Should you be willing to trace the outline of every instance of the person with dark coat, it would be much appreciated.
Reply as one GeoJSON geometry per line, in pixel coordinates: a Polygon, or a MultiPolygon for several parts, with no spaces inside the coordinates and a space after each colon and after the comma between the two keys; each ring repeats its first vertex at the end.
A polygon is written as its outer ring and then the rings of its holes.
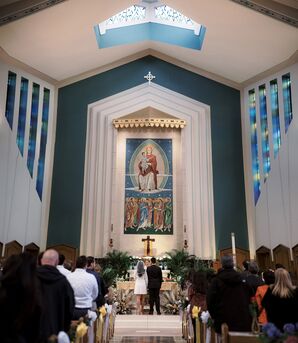
{"type": "Polygon", "coordinates": [[[154,303],[157,313],[157,314],[161,315],[160,308],[160,299],[159,294],[162,282],[163,281],[161,268],[156,265],[156,260],[153,256],[151,259],[151,265],[147,269],[148,282],[149,296],[149,303],[150,307],[149,314],[153,315],[154,307],[154,303]]]}
{"type": "Polygon", "coordinates": [[[95,258],[92,256],[88,256],[87,259],[87,267],[86,272],[90,274],[94,275],[95,278],[97,282],[98,290],[98,294],[96,300],[95,300],[97,308],[103,305],[104,305],[105,301],[104,296],[105,296],[107,292],[105,288],[104,281],[103,281],[101,276],[100,275],[95,269],[95,258]]]}
{"type": "Polygon", "coordinates": [[[249,310],[250,299],[253,294],[250,288],[243,279],[240,273],[234,270],[233,265],[233,256],[223,256],[221,261],[222,265],[222,269],[218,272],[217,276],[213,279],[207,293],[207,308],[213,320],[216,333],[221,333],[221,325],[225,322],[228,326],[230,331],[251,331],[251,325],[252,319],[249,310]]]}
{"type": "Polygon", "coordinates": [[[71,321],[74,309],[74,291],[64,275],[60,273],[56,267],[58,263],[59,255],[55,250],[50,249],[44,252],[41,262],[42,265],[37,269],[37,275],[40,281],[43,307],[43,310],[41,318],[40,333],[40,342],[47,342],[48,337],[54,334],[57,335],[61,331],[69,331],[71,321]]]}
{"type": "Polygon", "coordinates": [[[258,287],[262,285],[264,285],[264,281],[262,279],[258,274],[259,270],[259,268],[256,262],[255,261],[251,261],[249,265],[249,273],[246,277],[245,279],[247,284],[252,288],[254,294],[255,294],[258,287]]]}

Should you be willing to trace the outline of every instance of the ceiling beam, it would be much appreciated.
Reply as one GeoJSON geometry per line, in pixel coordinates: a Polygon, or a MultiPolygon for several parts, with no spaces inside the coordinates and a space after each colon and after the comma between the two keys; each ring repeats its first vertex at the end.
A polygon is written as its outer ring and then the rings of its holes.
{"type": "Polygon", "coordinates": [[[297,7],[290,6],[291,2],[268,0],[230,0],[232,1],[249,8],[259,12],[260,13],[266,15],[290,25],[298,27],[298,11],[297,7]]]}
{"type": "Polygon", "coordinates": [[[29,15],[33,14],[41,10],[46,9],[52,6],[61,3],[67,0],[23,0],[21,1],[11,1],[11,3],[0,7],[0,26],[22,18],[29,15]]]}

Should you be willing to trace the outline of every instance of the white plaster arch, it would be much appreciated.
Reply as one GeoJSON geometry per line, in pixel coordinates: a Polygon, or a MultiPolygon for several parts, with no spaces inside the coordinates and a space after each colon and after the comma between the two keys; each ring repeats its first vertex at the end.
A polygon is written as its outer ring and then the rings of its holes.
{"type": "MultiPolygon", "coordinates": [[[[187,228],[187,232],[183,234],[183,239],[187,237],[190,253],[206,259],[215,258],[215,238],[213,192],[210,107],[204,104],[160,86],[152,83],[150,85],[146,83],[88,105],[87,120],[87,128],[83,201],[80,252],[96,256],[104,256],[109,249],[108,244],[111,234],[111,212],[113,180],[118,177],[115,172],[117,132],[112,125],[112,120],[143,109],[147,107],[151,107],[180,119],[186,120],[187,124],[181,133],[181,154],[184,160],[182,165],[183,185],[183,223],[187,228]]],[[[124,218],[123,212],[118,215],[124,218]]]]}

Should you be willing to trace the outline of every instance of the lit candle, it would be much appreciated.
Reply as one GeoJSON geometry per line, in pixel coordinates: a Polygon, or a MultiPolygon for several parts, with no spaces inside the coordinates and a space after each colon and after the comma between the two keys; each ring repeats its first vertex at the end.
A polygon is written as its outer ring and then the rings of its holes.
{"type": "Polygon", "coordinates": [[[235,240],[235,235],[232,231],[231,235],[232,245],[232,254],[235,255],[236,255],[236,251],[235,240]]]}

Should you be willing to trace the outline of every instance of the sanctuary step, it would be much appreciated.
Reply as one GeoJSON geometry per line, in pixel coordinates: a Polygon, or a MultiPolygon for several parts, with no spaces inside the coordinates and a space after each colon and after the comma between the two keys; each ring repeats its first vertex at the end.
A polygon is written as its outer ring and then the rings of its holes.
{"type": "Polygon", "coordinates": [[[109,342],[112,343],[112,342],[116,343],[185,343],[186,341],[176,337],[164,337],[148,336],[142,337],[128,336],[124,336],[126,337],[121,337],[117,340],[113,340],[109,342]]]}
{"type": "Polygon", "coordinates": [[[182,334],[180,317],[177,315],[117,315],[115,322],[115,330],[113,339],[109,342],[125,343],[129,342],[134,343],[181,343],[186,341],[181,339],[182,334]]]}

